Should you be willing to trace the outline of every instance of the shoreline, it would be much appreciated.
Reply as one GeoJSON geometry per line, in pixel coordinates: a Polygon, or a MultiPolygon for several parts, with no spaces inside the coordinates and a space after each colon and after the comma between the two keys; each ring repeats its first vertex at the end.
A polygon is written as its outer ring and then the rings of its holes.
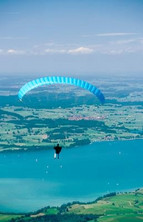
{"type": "MultiPolygon", "coordinates": [[[[15,152],[19,153],[24,152],[22,153],[29,152],[38,152],[51,150],[54,148],[52,147],[48,148],[44,147],[45,148],[41,147],[43,148],[34,149],[30,149],[26,148],[21,149],[15,148],[17,149],[4,149],[0,150],[0,154],[9,153],[17,153],[15,152]]],[[[71,147],[62,147],[65,149],[71,149],[76,148],[80,147],[79,148],[83,147],[87,145],[91,145],[95,143],[110,142],[115,142],[126,141],[130,141],[143,140],[143,138],[131,138],[129,139],[112,140],[101,140],[88,143],[90,144],[85,144],[81,146],[76,145],[71,147]]]]}
{"type": "Polygon", "coordinates": [[[62,204],[58,206],[59,205],[53,206],[55,205],[49,205],[33,211],[25,212],[12,212],[0,211],[0,214],[5,215],[5,214],[8,215],[22,215],[37,214],[37,212],[41,212],[43,209],[50,208],[55,208],[59,209],[63,206],[65,207],[70,206],[76,204],[83,205],[94,204],[103,199],[107,197],[122,195],[127,195],[132,193],[133,194],[137,192],[142,190],[143,188],[143,187],[139,187],[141,188],[135,188],[122,191],[116,191],[118,192],[113,191],[102,195],[100,196],[99,196],[92,201],[77,201],[67,202],[62,204]]]}

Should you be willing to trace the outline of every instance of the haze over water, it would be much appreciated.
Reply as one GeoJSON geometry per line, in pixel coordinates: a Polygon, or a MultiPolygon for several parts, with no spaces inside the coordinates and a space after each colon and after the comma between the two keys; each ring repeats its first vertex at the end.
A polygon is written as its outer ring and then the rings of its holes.
{"type": "Polygon", "coordinates": [[[37,152],[17,153],[1,153],[0,156],[0,211],[13,212],[29,212],[49,205],[51,206],[55,206],[72,201],[91,201],[104,194],[115,191],[126,191],[141,187],[143,183],[143,179],[142,175],[143,167],[142,161],[143,157],[143,140],[134,140],[130,141],[102,142],[71,149],[63,149],[59,160],[53,160],[53,150],[37,152]]]}

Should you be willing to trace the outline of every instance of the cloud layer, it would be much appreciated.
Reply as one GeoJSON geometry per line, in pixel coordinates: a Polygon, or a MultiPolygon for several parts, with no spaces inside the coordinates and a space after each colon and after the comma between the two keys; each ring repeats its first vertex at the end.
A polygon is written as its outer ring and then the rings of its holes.
{"type": "Polygon", "coordinates": [[[47,43],[40,45],[36,45],[30,48],[24,49],[18,49],[13,47],[6,49],[1,48],[0,50],[0,54],[1,56],[5,55],[10,56],[40,56],[53,55],[51,54],[57,55],[55,54],[67,55],[76,56],[74,55],[81,56],[95,54],[96,54],[119,55],[127,53],[129,54],[134,53],[142,53],[143,51],[143,38],[133,38],[127,39],[119,39],[115,41],[105,41],[99,44],[85,45],[72,44],[64,45],[66,44],[61,44],[47,43]]]}

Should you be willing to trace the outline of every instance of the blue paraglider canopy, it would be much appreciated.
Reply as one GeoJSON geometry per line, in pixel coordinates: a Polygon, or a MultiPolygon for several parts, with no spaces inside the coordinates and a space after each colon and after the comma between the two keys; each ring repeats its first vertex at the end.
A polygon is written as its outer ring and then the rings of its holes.
{"type": "Polygon", "coordinates": [[[97,96],[97,97],[100,101],[103,104],[105,100],[104,96],[100,90],[93,85],[85,81],[78,79],[70,77],[52,76],[48,76],[50,77],[37,78],[39,79],[33,80],[27,83],[19,90],[18,95],[18,96],[21,101],[23,97],[26,93],[35,88],[43,85],[58,84],[68,84],[77,86],[85,89],[89,91],[95,95],[97,96]]]}

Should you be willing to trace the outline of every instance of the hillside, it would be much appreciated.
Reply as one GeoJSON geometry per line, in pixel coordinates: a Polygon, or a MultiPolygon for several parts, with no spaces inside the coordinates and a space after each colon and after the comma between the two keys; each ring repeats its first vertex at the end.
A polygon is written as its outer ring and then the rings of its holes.
{"type": "Polygon", "coordinates": [[[84,221],[93,222],[105,222],[103,221],[110,222],[123,222],[127,221],[134,222],[138,222],[143,221],[143,189],[139,189],[133,192],[117,193],[111,193],[103,197],[99,198],[95,201],[90,203],[71,203],[63,205],[60,207],[47,207],[40,210],[34,213],[30,213],[22,216],[20,215],[8,215],[0,214],[0,221],[18,222],[27,222],[25,221],[32,222],[66,222],[64,221],[73,222],[86,222],[84,221]]]}

